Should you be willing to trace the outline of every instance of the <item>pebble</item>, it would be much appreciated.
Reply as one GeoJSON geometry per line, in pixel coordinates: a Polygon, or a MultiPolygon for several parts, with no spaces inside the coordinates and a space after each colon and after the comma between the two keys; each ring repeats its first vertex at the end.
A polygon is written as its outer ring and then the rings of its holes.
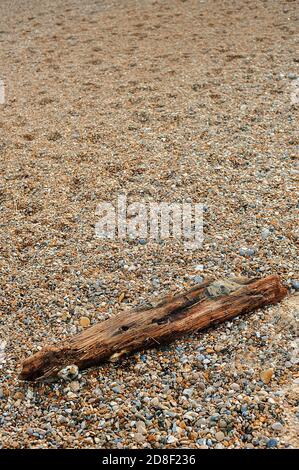
{"type": "Polygon", "coordinates": [[[234,384],[231,384],[230,388],[235,391],[239,391],[240,389],[240,385],[236,383],[232,383],[234,384]]]}
{"type": "Polygon", "coordinates": [[[85,316],[83,316],[81,317],[79,322],[80,322],[81,327],[86,328],[90,326],[90,322],[91,323],[89,318],[85,316]]]}
{"type": "Polygon", "coordinates": [[[189,388],[190,389],[185,389],[183,390],[183,394],[186,396],[191,397],[194,391],[193,389],[189,388]]]}
{"type": "Polygon", "coordinates": [[[254,255],[255,253],[255,249],[251,248],[240,248],[239,253],[242,256],[250,256],[250,257],[254,255]]]}
{"type": "Polygon", "coordinates": [[[78,392],[80,389],[80,383],[77,381],[72,381],[69,386],[71,387],[69,388],[73,391],[71,392],[78,392]]]}
{"type": "Polygon", "coordinates": [[[157,278],[153,278],[152,281],[152,283],[155,288],[159,288],[160,286],[160,280],[157,278]]]}
{"type": "Polygon", "coordinates": [[[247,449],[253,449],[254,447],[255,446],[251,443],[247,443],[245,447],[247,449]]]}
{"type": "Polygon", "coordinates": [[[210,417],[210,421],[212,422],[216,422],[218,421],[220,416],[219,413],[216,413],[210,417]]]}
{"type": "Polygon", "coordinates": [[[288,74],[288,78],[292,80],[296,80],[297,79],[297,75],[295,73],[291,72],[289,73],[288,74]]]}
{"type": "Polygon", "coordinates": [[[299,280],[292,280],[292,281],[291,283],[293,288],[297,291],[299,291],[299,280]]]}
{"type": "Polygon", "coordinates": [[[207,424],[206,423],[206,418],[202,417],[203,418],[199,418],[196,422],[196,423],[198,426],[203,425],[207,424]]]}
{"type": "Polygon", "coordinates": [[[154,397],[151,401],[151,405],[155,407],[160,408],[161,406],[161,405],[160,401],[158,397],[154,397]]]}
{"type": "Polygon", "coordinates": [[[273,439],[270,439],[268,440],[266,445],[268,449],[269,448],[273,448],[277,447],[278,442],[276,441],[278,440],[271,438],[273,439]]]}
{"type": "Polygon", "coordinates": [[[197,387],[198,389],[203,391],[203,389],[204,391],[206,387],[204,382],[200,381],[197,383],[197,387]]]}
{"type": "MultiPolygon", "coordinates": [[[[196,265],[194,269],[196,271],[202,271],[203,267],[200,263],[199,265],[196,265]]],[[[201,282],[203,282],[203,279],[204,278],[200,277],[202,280],[201,282]]]]}
{"type": "Polygon", "coordinates": [[[284,429],[283,425],[279,422],[275,422],[275,423],[271,425],[273,426],[271,426],[273,430],[279,432],[283,430],[284,429]]]}
{"type": "Polygon", "coordinates": [[[220,419],[219,422],[219,427],[223,429],[225,429],[227,427],[227,423],[224,419],[220,419]]]}
{"type": "Polygon", "coordinates": [[[135,433],[134,436],[135,441],[138,443],[143,443],[146,439],[146,438],[143,434],[139,433],[135,433]]]}
{"type": "Polygon", "coordinates": [[[261,236],[263,240],[267,239],[268,237],[271,233],[271,231],[267,228],[263,228],[261,232],[261,236]]]}
{"type": "Polygon", "coordinates": [[[268,368],[270,369],[266,369],[261,372],[260,376],[262,380],[265,384],[268,384],[271,380],[273,376],[274,372],[274,369],[272,368],[268,368]]]}
{"type": "Polygon", "coordinates": [[[140,434],[146,434],[147,432],[147,430],[144,422],[142,421],[138,421],[136,424],[137,433],[140,434]]]}
{"type": "Polygon", "coordinates": [[[69,365],[59,371],[57,375],[58,375],[58,377],[66,381],[75,379],[78,375],[79,374],[79,370],[77,366],[75,365],[69,365]]]}
{"type": "Polygon", "coordinates": [[[223,449],[224,447],[221,443],[217,443],[215,446],[215,449],[223,449]]]}
{"type": "Polygon", "coordinates": [[[194,421],[197,416],[197,413],[190,411],[186,413],[183,416],[183,418],[189,421],[194,421]]]}
{"type": "Polygon", "coordinates": [[[167,438],[167,443],[170,444],[175,444],[178,440],[175,436],[169,435],[167,438]]]}
{"type": "Polygon", "coordinates": [[[219,431],[215,433],[215,436],[216,440],[220,442],[224,440],[225,438],[225,434],[221,431],[219,431]]]}

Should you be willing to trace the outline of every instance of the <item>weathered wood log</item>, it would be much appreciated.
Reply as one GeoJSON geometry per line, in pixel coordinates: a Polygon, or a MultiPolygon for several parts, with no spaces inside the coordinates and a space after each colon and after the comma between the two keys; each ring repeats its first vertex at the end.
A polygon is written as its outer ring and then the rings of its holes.
{"type": "Polygon", "coordinates": [[[287,290],[282,284],[277,275],[272,275],[262,279],[253,279],[235,278],[217,281],[208,280],[186,292],[166,298],[153,308],[137,310],[127,313],[122,313],[93,326],[57,347],[49,346],[28,358],[24,361],[20,378],[26,380],[40,380],[56,376],[59,370],[68,365],[75,364],[81,369],[89,368],[98,364],[105,360],[115,361],[130,352],[156,346],[162,343],[168,342],[181,335],[199,330],[267,305],[277,303],[287,294],[287,290]]]}

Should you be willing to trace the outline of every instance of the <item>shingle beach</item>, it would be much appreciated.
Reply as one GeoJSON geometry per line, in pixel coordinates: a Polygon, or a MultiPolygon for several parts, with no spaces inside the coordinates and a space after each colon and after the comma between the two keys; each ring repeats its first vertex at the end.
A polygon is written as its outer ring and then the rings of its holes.
{"type": "Polygon", "coordinates": [[[0,114],[0,448],[298,448],[298,391],[299,387],[297,322],[299,307],[298,218],[299,144],[298,121],[299,102],[298,1],[102,0],[32,0],[16,1],[0,0],[0,76],[5,92],[0,114]],[[160,348],[138,352],[120,362],[81,372],[71,380],[33,384],[18,380],[23,359],[45,345],[57,343],[95,323],[138,306],[150,305],[170,292],[189,288],[210,276],[217,278],[233,276],[261,277],[277,273],[290,291],[282,302],[181,339],[160,348]],[[95,235],[97,205],[105,200],[114,203],[121,193],[130,201],[161,201],[202,203],[204,208],[204,240],[201,249],[187,250],[181,240],[171,239],[156,242],[148,239],[100,240],[95,235]]]}

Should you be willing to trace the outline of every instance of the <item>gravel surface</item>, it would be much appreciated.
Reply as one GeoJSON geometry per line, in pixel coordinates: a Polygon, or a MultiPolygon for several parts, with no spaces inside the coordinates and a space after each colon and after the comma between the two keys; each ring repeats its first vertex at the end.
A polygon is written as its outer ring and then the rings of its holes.
{"type": "Polygon", "coordinates": [[[0,105],[0,428],[0,448],[54,448],[58,447],[153,448],[269,448],[298,447],[298,352],[296,315],[299,309],[298,231],[298,133],[299,85],[297,24],[298,2],[288,1],[216,1],[50,0],[1,1],[0,36],[0,77],[5,83],[5,103],[0,105]],[[241,275],[258,277],[277,272],[290,288],[290,295],[279,305],[247,315],[156,350],[138,353],[118,364],[107,365],[79,374],[74,367],[53,384],[26,384],[17,379],[22,359],[47,343],[52,344],[118,312],[150,303],[172,290],[187,288],[209,276],[241,275]],[[96,207],[101,201],[114,201],[123,191],[130,201],[191,201],[204,204],[204,241],[202,249],[190,251],[180,241],[168,240],[158,243],[146,240],[102,241],[95,237],[96,207]]]}

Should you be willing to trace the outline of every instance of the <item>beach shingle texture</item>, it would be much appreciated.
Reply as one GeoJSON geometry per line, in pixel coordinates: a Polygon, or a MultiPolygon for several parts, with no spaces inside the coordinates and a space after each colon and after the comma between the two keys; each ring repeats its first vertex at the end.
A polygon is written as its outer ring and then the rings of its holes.
{"type": "Polygon", "coordinates": [[[298,268],[298,85],[298,57],[296,53],[296,2],[224,1],[132,1],[28,0],[21,2],[1,1],[0,29],[0,78],[5,84],[5,103],[0,105],[0,361],[0,447],[104,447],[108,448],[211,447],[296,447],[296,389],[298,382],[296,327],[298,268]],[[119,364],[108,365],[53,384],[28,385],[17,380],[21,360],[45,344],[58,341],[127,308],[152,302],[169,291],[191,286],[201,276],[261,276],[277,272],[290,287],[290,296],[283,303],[174,343],[168,347],[138,354],[119,364]],[[115,202],[119,193],[126,193],[129,201],[191,201],[204,204],[204,241],[202,249],[190,251],[177,239],[156,243],[145,240],[105,241],[95,238],[96,206],[104,200],[115,202]]]}

